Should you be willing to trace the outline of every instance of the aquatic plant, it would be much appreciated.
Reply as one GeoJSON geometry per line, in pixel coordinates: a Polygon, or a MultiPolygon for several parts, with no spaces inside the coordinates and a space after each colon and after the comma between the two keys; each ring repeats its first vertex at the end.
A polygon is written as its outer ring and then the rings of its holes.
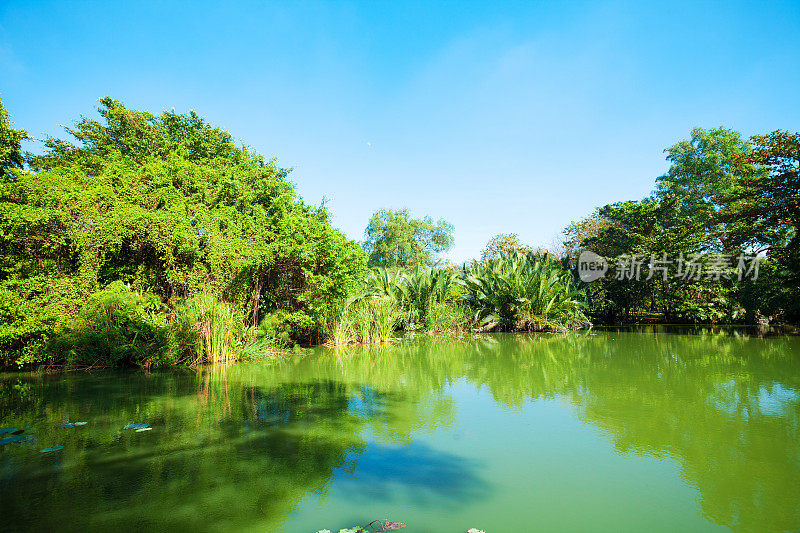
{"type": "Polygon", "coordinates": [[[233,306],[220,300],[207,292],[198,294],[179,305],[177,309],[178,319],[178,328],[189,357],[191,363],[221,363],[233,361],[238,357],[236,344],[243,328],[243,321],[237,316],[233,306]]]}
{"type": "Polygon", "coordinates": [[[364,343],[387,342],[390,338],[401,316],[401,311],[390,297],[382,296],[372,296],[351,300],[343,303],[325,320],[326,328],[326,337],[331,345],[340,346],[356,342],[364,343]]]}

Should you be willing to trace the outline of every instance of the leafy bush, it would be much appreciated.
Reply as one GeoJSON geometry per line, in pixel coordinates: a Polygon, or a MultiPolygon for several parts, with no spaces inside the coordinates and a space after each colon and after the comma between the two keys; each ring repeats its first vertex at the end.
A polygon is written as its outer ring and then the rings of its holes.
{"type": "MultiPolygon", "coordinates": [[[[117,281],[164,301],[172,312],[185,297],[204,291],[222,297],[230,308],[208,307],[213,323],[229,321],[229,315],[241,322],[230,327],[235,333],[258,326],[266,316],[282,343],[308,342],[318,338],[327,309],[352,292],[367,272],[365,252],[332,226],[326,208],[305,205],[288,179],[289,171],[237,144],[229,132],[211,126],[194,113],[165,112],[159,115],[133,110],[110,98],[102,98],[97,121],[85,116],[67,130],[72,142],[48,137],[43,154],[29,158],[27,169],[12,168],[13,179],[0,179],[0,347],[6,351],[1,362],[33,361],[42,354],[41,343],[63,324],[71,328],[77,312],[92,294],[117,281]],[[14,301],[14,294],[27,302],[14,301]]],[[[234,339],[214,339],[214,329],[203,340],[203,358],[227,358],[234,339]]],[[[192,350],[191,327],[175,326],[176,341],[192,350]]],[[[122,319],[112,311],[109,320],[122,319]]],[[[202,310],[193,311],[208,319],[202,310]]]]}
{"type": "Polygon", "coordinates": [[[0,288],[0,364],[16,364],[20,365],[37,362],[44,358],[46,344],[53,332],[56,319],[39,306],[15,292],[5,288],[0,288]]]}
{"type": "Polygon", "coordinates": [[[571,272],[545,254],[513,252],[495,260],[490,260],[465,267],[458,281],[465,290],[464,299],[473,312],[475,323],[483,330],[558,330],[582,327],[590,323],[584,312],[585,300],[583,291],[578,288],[571,272]]]}
{"type": "Polygon", "coordinates": [[[166,308],[154,294],[142,294],[132,290],[120,281],[116,281],[101,291],[91,296],[71,325],[58,332],[47,347],[51,362],[64,362],[71,366],[85,367],[96,366],[137,366],[145,368],[163,366],[174,362],[174,356],[170,349],[170,330],[166,323],[166,308]]]}

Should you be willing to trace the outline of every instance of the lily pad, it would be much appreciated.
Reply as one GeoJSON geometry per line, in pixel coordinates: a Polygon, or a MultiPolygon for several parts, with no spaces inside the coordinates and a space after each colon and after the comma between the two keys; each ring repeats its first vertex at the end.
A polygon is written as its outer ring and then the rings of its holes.
{"type": "Polygon", "coordinates": [[[27,438],[23,436],[11,436],[1,439],[0,440],[0,445],[4,445],[17,442],[23,442],[27,440],[27,438]]]}
{"type": "Polygon", "coordinates": [[[401,529],[407,527],[405,523],[396,522],[389,520],[375,520],[368,525],[376,533],[384,533],[389,531],[393,531],[401,529]]]}
{"type": "Polygon", "coordinates": [[[58,426],[58,427],[62,429],[78,427],[83,426],[87,424],[87,422],[69,422],[58,426]]]}
{"type": "Polygon", "coordinates": [[[40,450],[40,453],[46,453],[58,451],[63,449],[65,447],[63,446],[53,446],[55,447],[51,447],[45,448],[40,450]]]}
{"type": "Polygon", "coordinates": [[[133,429],[138,430],[150,427],[150,425],[146,423],[132,423],[123,427],[123,429],[133,429]]]}

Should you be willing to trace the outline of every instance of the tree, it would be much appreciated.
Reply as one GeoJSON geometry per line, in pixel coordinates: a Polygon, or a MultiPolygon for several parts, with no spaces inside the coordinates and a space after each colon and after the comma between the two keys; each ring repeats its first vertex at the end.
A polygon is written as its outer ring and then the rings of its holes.
{"type": "Polygon", "coordinates": [[[589,217],[576,221],[571,222],[562,232],[563,238],[563,255],[568,256],[577,256],[582,250],[585,242],[589,239],[597,236],[610,226],[610,221],[596,212],[589,217]]]}
{"type": "Polygon", "coordinates": [[[772,278],[761,281],[756,288],[750,287],[750,292],[758,296],[759,310],[781,308],[785,310],[791,320],[800,317],[800,242],[800,134],[779,130],[766,134],[751,137],[752,150],[740,156],[739,161],[742,166],[754,165],[760,172],[742,175],[728,196],[728,203],[720,214],[723,219],[737,228],[739,241],[753,243],[767,251],[767,256],[775,262],[772,278]]]}
{"type": "Polygon", "coordinates": [[[435,263],[435,255],[449,250],[453,244],[453,226],[443,219],[435,222],[428,216],[421,219],[412,218],[407,209],[397,210],[381,209],[372,216],[365,231],[366,239],[362,245],[369,255],[369,266],[394,267],[430,266],[435,263]]]}
{"type": "Polygon", "coordinates": [[[762,171],[744,174],[737,180],[735,189],[727,195],[728,204],[722,213],[724,220],[740,224],[740,231],[747,234],[741,239],[758,241],[770,248],[791,250],[800,247],[800,133],[793,134],[780,130],[768,134],[751,137],[752,150],[739,156],[737,161],[745,167],[754,165],[762,171]]]}
{"type": "Polygon", "coordinates": [[[496,235],[489,240],[481,255],[481,260],[484,261],[498,259],[503,256],[508,255],[515,251],[524,254],[532,252],[533,248],[522,243],[516,233],[509,233],[505,234],[500,234],[496,235]]]}
{"type": "Polygon", "coordinates": [[[24,164],[24,157],[21,148],[21,140],[30,139],[29,135],[23,130],[12,128],[8,114],[0,99],[0,181],[5,181],[10,175],[12,171],[22,168],[24,164]]]}
{"type": "Polygon", "coordinates": [[[734,318],[741,310],[731,299],[732,284],[727,278],[721,279],[681,277],[678,272],[681,256],[686,260],[707,248],[703,222],[685,216],[683,205],[685,197],[663,194],[639,200],[607,205],[598,209],[596,216],[606,221],[606,227],[596,234],[582,241],[581,246],[612,261],[619,260],[612,271],[599,281],[590,285],[589,295],[596,312],[604,312],[609,320],[614,320],[621,315],[628,317],[635,312],[662,313],[665,319],[697,322],[714,322],[734,318]],[[652,261],[659,270],[651,270],[648,265],[652,261]]]}
{"type": "Polygon", "coordinates": [[[736,131],[720,128],[710,129],[694,128],[691,133],[691,139],[682,141],[666,149],[667,159],[671,164],[666,174],[657,178],[655,195],[660,198],[674,197],[680,199],[680,210],[675,215],[682,220],[689,220],[703,232],[703,248],[707,251],[735,252],[747,244],[739,238],[743,233],[738,225],[731,220],[725,220],[718,215],[727,203],[731,192],[741,178],[760,174],[757,166],[742,161],[752,148],[736,131]]]}
{"type": "Polygon", "coordinates": [[[110,98],[101,99],[100,120],[83,118],[67,130],[74,140],[46,139],[44,154],[30,159],[31,172],[0,184],[0,312],[6,325],[27,324],[31,334],[0,329],[0,350],[15,354],[42,336],[41,319],[25,321],[21,315],[30,311],[13,302],[35,302],[38,317],[47,317],[51,333],[72,320],[89,297],[117,281],[143,294],[153,294],[173,311],[181,300],[203,292],[230,303],[240,325],[258,326],[268,314],[295,339],[308,339],[318,331],[327,308],[353,290],[366,272],[366,257],[360,247],[331,226],[327,210],[302,203],[287,178],[289,171],[237,144],[228,132],[211,126],[195,113],[165,112],[159,115],[130,109],[110,98]]]}

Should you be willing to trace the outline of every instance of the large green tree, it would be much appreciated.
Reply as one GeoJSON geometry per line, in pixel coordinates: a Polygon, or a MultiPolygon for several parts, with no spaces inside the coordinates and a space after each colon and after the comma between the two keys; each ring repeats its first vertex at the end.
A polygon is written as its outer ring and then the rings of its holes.
{"type": "MultiPolygon", "coordinates": [[[[208,124],[195,113],[165,112],[159,115],[133,110],[110,98],[100,100],[100,120],[84,117],[67,130],[73,140],[46,139],[44,153],[30,160],[31,172],[21,173],[17,180],[4,182],[0,191],[0,289],[13,300],[34,303],[40,317],[54,328],[73,317],[88,296],[118,280],[142,293],[153,293],[171,307],[184,298],[202,291],[231,302],[241,320],[256,327],[267,314],[277,318],[297,339],[313,335],[329,305],[353,289],[366,270],[366,258],[359,246],[331,227],[327,210],[302,203],[287,177],[289,171],[236,143],[229,133],[208,124]]],[[[6,324],[21,324],[31,309],[4,308],[6,324]]],[[[20,349],[31,339],[9,335],[0,339],[6,349],[20,349]]]]}
{"type": "Polygon", "coordinates": [[[372,216],[365,231],[366,239],[362,245],[369,255],[370,266],[395,267],[429,266],[435,263],[437,254],[449,250],[453,244],[453,226],[446,221],[441,219],[435,223],[431,217],[413,218],[406,209],[398,210],[381,209],[372,216]]]}
{"type": "Polygon", "coordinates": [[[727,204],[721,212],[721,219],[736,229],[738,241],[750,243],[751,248],[764,250],[771,263],[768,268],[769,277],[743,286],[743,297],[747,297],[762,310],[767,309],[772,313],[785,313],[787,318],[794,321],[800,319],[800,241],[800,134],[779,130],[766,134],[751,137],[752,150],[739,156],[739,163],[744,167],[754,166],[759,171],[752,173],[743,173],[727,197],[727,204]]]}
{"type": "Polygon", "coordinates": [[[753,149],[739,155],[738,162],[742,168],[755,167],[757,172],[743,172],[726,198],[727,202],[721,218],[727,222],[738,225],[737,229],[741,233],[740,240],[755,241],[777,252],[782,249],[793,250],[800,247],[800,134],[778,130],[768,134],[754,136],[750,139],[753,149]]]}
{"type": "Polygon", "coordinates": [[[736,131],[723,128],[706,129],[696,128],[691,131],[691,138],[679,142],[665,150],[670,166],[667,173],[656,179],[656,196],[660,198],[674,197],[680,199],[680,210],[675,214],[682,220],[692,224],[702,233],[702,248],[707,251],[736,252],[753,242],[743,242],[744,231],[740,223],[720,217],[720,211],[727,205],[731,192],[741,179],[753,177],[762,174],[758,166],[744,162],[744,158],[751,150],[750,144],[736,131]]]}

